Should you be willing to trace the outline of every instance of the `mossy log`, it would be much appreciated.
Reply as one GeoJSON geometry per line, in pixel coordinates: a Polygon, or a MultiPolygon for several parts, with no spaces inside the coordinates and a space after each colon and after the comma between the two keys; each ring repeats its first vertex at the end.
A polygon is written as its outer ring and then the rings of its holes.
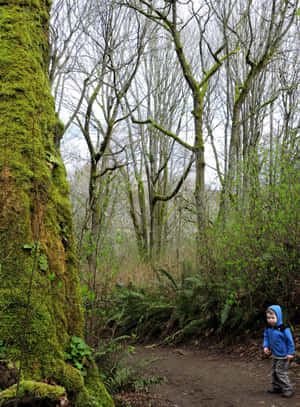
{"type": "Polygon", "coordinates": [[[8,407],[37,406],[43,405],[43,407],[55,407],[58,405],[67,405],[68,401],[66,395],[66,391],[63,387],[54,385],[50,385],[45,383],[40,383],[32,381],[21,381],[20,385],[19,398],[17,399],[15,398],[16,390],[16,385],[13,386],[6,390],[1,393],[0,407],[8,407]]]}
{"type": "Polygon", "coordinates": [[[102,406],[112,406],[113,402],[100,382],[92,362],[90,369],[92,376],[88,375],[85,382],[78,371],[64,361],[64,351],[72,336],[83,337],[83,316],[72,226],[71,212],[68,199],[69,189],[63,163],[56,147],[61,125],[56,117],[53,99],[50,92],[47,70],[48,50],[48,33],[50,0],[0,0],[0,340],[5,351],[5,358],[22,366],[22,379],[38,381],[50,376],[58,384],[64,387],[72,405],[82,407],[90,405],[90,396],[102,406]]]}

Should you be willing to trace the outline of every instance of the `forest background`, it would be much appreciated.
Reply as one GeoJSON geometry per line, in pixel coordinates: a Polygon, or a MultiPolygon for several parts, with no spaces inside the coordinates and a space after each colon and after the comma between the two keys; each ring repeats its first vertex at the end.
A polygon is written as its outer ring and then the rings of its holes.
{"type": "Polygon", "coordinates": [[[211,1],[192,2],[100,1],[79,2],[57,1],[52,10],[50,75],[58,113],[66,125],[62,149],[71,184],[71,194],[82,288],[86,306],[86,327],[91,344],[104,332],[136,333],[143,339],[158,334],[176,341],[199,332],[226,334],[246,333],[263,324],[265,307],[271,303],[281,303],[291,323],[299,313],[299,67],[299,3],[274,0],[266,4],[250,0],[229,0],[221,4],[211,1]]]}

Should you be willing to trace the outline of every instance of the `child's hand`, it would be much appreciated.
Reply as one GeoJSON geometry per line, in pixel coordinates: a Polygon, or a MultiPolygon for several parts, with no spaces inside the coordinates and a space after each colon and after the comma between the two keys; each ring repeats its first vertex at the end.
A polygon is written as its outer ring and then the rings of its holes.
{"type": "Polygon", "coordinates": [[[286,357],[286,359],[290,360],[294,358],[294,356],[293,355],[289,355],[289,353],[286,357]]]}
{"type": "Polygon", "coordinates": [[[271,352],[269,348],[265,347],[264,350],[264,354],[266,355],[270,355],[271,352]]]}

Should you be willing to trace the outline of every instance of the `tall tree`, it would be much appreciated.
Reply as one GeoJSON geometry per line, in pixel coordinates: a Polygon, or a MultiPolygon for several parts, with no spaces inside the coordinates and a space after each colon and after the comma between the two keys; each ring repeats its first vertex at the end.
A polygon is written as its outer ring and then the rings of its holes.
{"type": "MultiPolygon", "coordinates": [[[[127,170],[122,171],[125,175],[130,212],[136,235],[137,244],[141,257],[153,260],[161,254],[166,246],[168,204],[178,192],[189,172],[193,159],[191,159],[185,170],[181,162],[181,152],[186,150],[179,146],[179,150],[174,140],[152,126],[132,126],[128,119],[128,161],[133,166],[127,166],[127,170]],[[176,175],[171,171],[172,161],[176,161],[176,175]]],[[[128,110],[130,110],[129,104],[137,107],[134,114],[140,119],[146,115],[165,128],[173,129],[176,134],[182,131],[183,126],[182,121],[183,112],[186,107],[185,94],[185,84],[177,74],[180,70],[178,61],[171,48],[172,45],[170,41],[154,37],[149,44],[141,65],[141,70],[135,82],[135,86],[132,90],[132,94],[128,97],[128,110]]]]}
{"type": "Polygon", "coordinates": [[[245,1],[237,1],[233,18],[240,19],[240,15],[244,16],[241,22],[233,29],[232,22],[221,16],[222,12],[216,11],[216,15],[221,19],[224,26],[224,31],[227,42],[233,35],[234,41],[238,41],[242,52],[232,58],[233,63],[229,70],[229,79],[234,86],[231,119],[231,130],[228,155],[228,168],[226,172],[223,186],[228,193],[236,199],[242,196],[240,185],[240,180],[248,187],[249,175],[251,171],[257,172],[257,162],[256,151],[262,132],[255,123],[259,119],[256,114],[262,114],[266,106],[278,97],[278,90],[271,95],[263,91],[267,84],[271,65],[277,58],[283,42],[293,26],[299,1],[288,2],[284,0],[273,0],[266,4],[251,0],[245,1]]]}
{"type": "MultiPolygon", "coordinates": [[[[144,124],[148,123],[174,139],[194,154],[195,160],[195,190],[194,194],[197,211],[198,239],[202,240],[204,231],[207,225],[205,209],[205,156],[203,116],[205,98],[208,86],[212,78],[221,67],[223,63],[233,52],[232,50],[227,53],[223,51],[225,47],[223,41],[218,44],[209,40],[207,34],[208,26],[216,23],[212,12],[212,8],[205,0],[196,5],[189,2],[183,5],[179,2],[175,0],[171,2],[166,0],[162,2],[156,1],[139,0],[137,3],[130,0],[126,0],[125,3],[160,26],[166,31],[174,46],[174,51],[180,65],[182,75],[188,86],[193,106],[191,113],[193,118],[194,132],[193,143],[185,143],[168,129],[164,129],[160,124],[155,122],[152,118],[139,122],[144,124]],[[193,60],[194,55],[190,56],[189,48],[183,43],[183,33],[191,22],[197,26],[198,32],[193,32],[193,36],[197,36],[198,40],[199,63],[197,67],[193,60]]],[[[228,19],[231,12],[229,9],[228,19]]]]}
{"type": "Polygon", "coordinates": [[[50,0],[25,1],[21,0],[0,2],[0,125],[1,133],[0,148],[0,338],[4,345],[6,359],[19,363],[19,378],[23,379],[21,387],[19,379],[16,387],[0,393],[0,399],[20,397],[24,395],[24,389],[41,399],[41,384],[33,384],[29,380],[39,381],[47,376],[66,389],[57,387],[57,393],[43,382],[45,399],[53,396],[55,406],[59,397],[69,397],[73,406],[90,406],[90,396],[95,397],[98,402],[106,406],[112,406],[113,402],[100,382],[93,361],[89,360],[86,367],[87,373],[85,379],[75,367],[65,362],[64,351],[68,346],[72,336],[83,337],[83,316],[80,301],[80,293],[75,254],[71,214],[68,199],[68,188],[63,163],[53,141],[59,137],[61,129],[56,116],[47,73],[48,51],[48,31],[50,0]]]}
{"type": "Polygon", "coordinates": [[[76,214],[77,224],[79,229],[77,245],[82,267],[83,291],[88,287],[89,298],[86,302],[86,327],[89,333],[86,337],[87,342],[92,340],[97,317],[93,312],[95,297],[100,295],[100,291],[104,290],[104,264],[103,253],[107,244],[107,239],[114,209],[118,199],[117,185],[113,181],[118,167],[125,164],[115,162],[116,157],[120,156],[125,147],[122,140],[120,148],[114,139],[120,132],[119,128],[121,123],[128,115],[124,117],[120,106],[138,70],[145,45],[148,21],[144,23],[137,19],[136,13],[126,8],[122,8],[115,0],[100,1],[90,0],[84,3],[84,10],[80,10],[81,2],[57,1],[59,11],[63,9],[68,27],[69,34],[64,41],[56,41],[60,38],[61,24],[57,24],[57,18],[53,22],[52,33],[55,33],[56,47],[52,46],[51,68],[54,73],[54,88],[57,106],[64,113],[65,131],[70,127],[69,135],[73,133],[83,138],[86,145],[88,156],[88,164],[84,169],[88,174],[88,193],[80,203],[84,213],[76,214]],[[75,46],[74,34],[79,43],[75,46]],[[78,21],[81,30],[76,31],[78,21]]]}

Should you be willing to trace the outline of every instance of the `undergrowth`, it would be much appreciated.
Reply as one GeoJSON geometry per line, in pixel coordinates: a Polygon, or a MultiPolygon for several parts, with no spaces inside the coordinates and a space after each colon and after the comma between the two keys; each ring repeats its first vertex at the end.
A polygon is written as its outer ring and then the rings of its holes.
{"type": "MultiPolygon", "coordinates": [[[[285,324],[293,325],[299,323],[300,285],[300,264],[299,260],[300,244],[299,216],[300,212],[300,192],[299,170],[291,168],[281,175],[281,182],[273,186],[268,185],[246,203],[233,209],[227,219],[218,219],[210,226],[197,249],[197,262],[185,259],[174,268],[159,265],[153,266],[152,275],[156,277],[150,281],[146,276],[143,284],[140,278],[125,285],[122,280],[106,293],[96,293],[98,315],[96,337],[101,337],[101,332],[109,331],[112,337],[135,334],[140,341],[145,341],[155,338],[164,343],[176,343],[194,336],[206,336],[213,335],[220,339],[248,335],[260,335],[265,325],[265,309],[272,304],[280,304],[283,308],[285,324]]],[[[141,268],[139,272],[142,276],[146,269],[141,268]]]]}
{"type": "Polygon", "coordinates": [[[226,230],[216,223],[207,234],[205,243],[199,252],[202,263],[197,265],[185,262],[182,266],[182,274],[176,276],[164,268],[155,269],[157,278],[153,281],[144,285],[132,283],[126,286],[120,285],[114,290],[110,299],[112,305],[103,320],[104,324],[119,335],[135,333],[142,341],[158,337],[165,343],[182,341],[194,335],[215,335],[220,338],[260,333],[265,324],[265,311],[268,306],[276,303],[282,305],[285,322],[291,325],[299,322],[299,302],[300,298],[299,279],[300,266],[299,257],[300,246],[299,235],[299,194],[294,194],[293,199],[284,199],[286,186],[283,185],[273,198],[278,200],[276,210],[270,213],[259,204],[251,213],[251,218],[233,218],[226,230]]]}
{"type": "Polygon", "coordinates": [[[293,305],[288,290],[283,286],[290,285],[293,278],[292,274],[286,280],[265,274],[266,280],[248,280],[232,273],[219,277],[195,275],[187,277],[182,281],[176,284],[164,273],[160,281],[156,281],[150,285],[142,287],[132,283],[127,287],[121,287],[115,292],[113,309],[106,322],[118,335],[135,334],[142,342],[159,337],[163,343],[176,343],[195,335],[209,335],[213,334],[219,337],[241,335],[261,330],[264,325],[264,318],[265,310],[270,303],[282,303],[286,305],[285,311],[291,310],[293,305]]]}
{"type": "Polygon", "coordinates": [[[119,337],[102,340],[98,343],[98,348],[94,355],[94,358],[98,366],[101,373],[101,377],[110,394],[114,395],[123,392],[134,391],[137,389],[146,387],[152,384],[161,384],[165,379],[165,377],[161,376],[144,377],[143,368],[153,361],[153,358],[148,359],[144,359],[134,363],[130,357],[135,351],[134,346],[130,345],[130,340],[134,339],[134,336],[129,336],[125,335],[119,337]]]}

